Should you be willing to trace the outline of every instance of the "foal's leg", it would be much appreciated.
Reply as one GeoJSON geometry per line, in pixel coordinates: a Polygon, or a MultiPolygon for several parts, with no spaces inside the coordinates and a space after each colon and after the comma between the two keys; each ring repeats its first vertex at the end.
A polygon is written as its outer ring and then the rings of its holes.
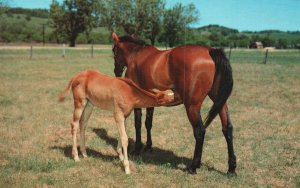
{"type": "MultiPolygon", "coordinates": [[[[130,174],[129,162],[128,157],[127,151],[128,145],[128,139],[125,128],[125,120],[124,116],[122,112],[115,112],[114,116],[115,118],[116,123],[119,133],[122,146],[124,157],[123,164],[125,169],[125,173],[128,174],[130,174]]],[[[121,157],[120,158],[121,160],[121,157]]]]}
{"type": "Polygon", "coordinates": [[[222,124],[222,131],[227,143],[228,155],[228,164],[229,168],[228,170],[228,174],[236,174],[235,170],[236,168],[236,157],[234,152],[233,141],[233,127],[230,120],[228,108],[226,102],[220,113],[219,114],[222,124]]]}
{"type": "Polygon", "coordinates": [[[82,114],[83,108],[83,100],[81,99],[74,99],[74,105],[75,107],[73,115],[73,120],[71,124],[71,130],[73,141],[72,151],[72,155],[75,161],[79,161],[78,153],[77,148],[77,136],[76,138],[78,127],[79,129],[79,121],[82,114]]]}
{"type": "Polygon", "coordinates": [[[192,125],[193,129],[194,137],[196,141],[195,147],[193,161],[192,159],[192,164],[187,168],[188,172],[192,174],[196,174],[196,168],[200,168],[202,155],[203,146],[205,134],[206,131],[204,127],[202,119],[200,113],[200,107],[198,106],[186,106],[186,109],[189,120],[192,125]]]}
{"type": "Polygon", "coordinates": [[[120,160],[123,161],[124,160],[124,156],[122,148],[122,144],[120,136],[118,140],[117,151],[119,155],[120,160]]]}
{"type": "Polygon", "coordinates": [[[93,105],[88,101],[87,102],[84,109],[80,119],[80,149],[83,155],[83,157],[87,157],[86,149],[85,144],[85,129],[88,121],[91,115],[93,109],[93,105]]]}
{"type": "Polygon", "coordinates": [[[145,124],[147,131],[147,137],[146,148],[145,146],[144,151],[152,151],[152,142],[151,133],[153,118],[154,107],[150,107],[152,108],[147,108],[147,109],[146,113],[147,111],[146,117],[145,124]]]}
{"type": "Polygon", "coordinates": [[[135,108],[134,110],[135,124],[136,138],[134,154],[139,154],[142,148],[141,135],[141,124],[142,112],[141,108],[135,108]]]}

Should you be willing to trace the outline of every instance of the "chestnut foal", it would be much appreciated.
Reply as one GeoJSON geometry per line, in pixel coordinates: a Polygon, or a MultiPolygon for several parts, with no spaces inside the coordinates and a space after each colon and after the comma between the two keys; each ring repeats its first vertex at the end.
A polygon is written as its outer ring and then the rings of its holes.
{"type": "Polygon", "coordinates": [[[170,104],[174,101],[174,94],[171,90],[161,91],[153,89],[153,94],[142,89],[129,79],[111,77],[104,75],[99,72],[91,70],[81,72],[71,79],[66,89],[60,94],[59,101],[63,101],[68,94],[72,86],[75,110],[74,108],[73,120],[71,124],[73,141],[72,154],[75,161],[79,161],[78,153],[77,149],[76,136],[78,128],[80,128],[80,149],[84,157],[87,157],[85,145],[85,126],[92,112],[94,106],[104,109],[113,111],[113,115],[119,132],[120,137],[118,141],[117,151],[120,159],[123,163],[126,174],[130,174],[129,162],[127,153],[128,139],[125,129],[125,120],[134,108],[138,108],[151,107],[170,104]],[[84,105],[86,98],[86,104],[84,105]]]}

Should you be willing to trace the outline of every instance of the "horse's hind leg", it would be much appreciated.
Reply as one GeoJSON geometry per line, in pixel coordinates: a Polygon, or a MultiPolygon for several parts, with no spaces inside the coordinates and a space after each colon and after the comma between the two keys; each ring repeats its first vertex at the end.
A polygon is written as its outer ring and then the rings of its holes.
{"type": "Polygon", "coordinates": [[[200,168],[202,155],[203,146],[205,134],[206,131],[205,130],[202,119],[200,113],[200,107],[198,106],[188,106],[187,108],[186,106],[187,113],[189,120],[192,125],[193,129],[194,137],[196,141],[195,147],[193,161],[192,159],[192,164],[187,168],[188,172],[192,174],[196,174],[196,168],[200,168]]]}
{"type": "Polygon", "coordinates": [[[236,157],[234,152],[233,141],[233,127],[230,120],[228,108],[226,102],[220,113],[219,114],[222,124],[222,131],[227,143],[228,155],[228,167],[229,165],[228,173],[230,174],[234,174],[235,176],[236,162],[236,157]]]}
{"type": "Polygon", "coordinates": [[[76,138],[78,127],[79,129],[79,121],[82,114],[83,108],[83,100],[80,98],[74,98],[74,105],[75,107],[73,115],[73,121],[71,123],[71,130],[73,141],[72,151],[72,155],[75,161],[79,161],[78,153],[77,148],[77,136],[76,138]]]}
{"type": "Polygon", "coordinates": [[[87,154],[85,144],[85,129],[88,121],[92,113],[93,107],[93,106],[88,100],[87,102],[84,109],[79,122],[80,126],[80,149],[82,153],[83,157],[87,157],[87,154]]]}
{"type": "Polygon", "coordinates": [[[147,109],[146,113],[147,111],[146,117],[145,124],[147,131],[147,137],[146,148],[145,146],[144,151],[152,151],[152,142],[151,133],[153,118],[154,107],[150,107],[152,108],[147,108],[147,109]]]}

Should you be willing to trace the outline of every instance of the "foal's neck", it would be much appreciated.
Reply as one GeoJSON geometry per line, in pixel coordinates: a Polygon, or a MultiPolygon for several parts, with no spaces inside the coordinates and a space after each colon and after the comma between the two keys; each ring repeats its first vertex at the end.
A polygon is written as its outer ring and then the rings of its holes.
{"type": "Polygon", "coordinates": [[[135,108],[139,108],[152,107],[159,106],[159,105],[156,98],[152,96],[146,94],[136,89],[134,89],[135,91],[135,99],[134,104],[135,108]]]}
{"type": "Polygon", "coordinates": [[[133,101],[135,106],[136,105],[139,107],[147,107],[158,106],[157,100],[157,96],[154,94],[148,91],[144,90],[141,88],[131,80],[126,78],[116,78],[124,82],[130,86],[133,92],[134,101],[133,101]]]}

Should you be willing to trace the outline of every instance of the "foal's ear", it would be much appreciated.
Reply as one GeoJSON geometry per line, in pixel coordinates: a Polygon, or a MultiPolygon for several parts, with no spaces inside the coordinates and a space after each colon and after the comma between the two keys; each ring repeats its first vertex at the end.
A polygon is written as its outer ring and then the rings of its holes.
{"type": "Polygon", "coordinates": [[[119,40],[119,38],[115,32],[112,32],[112,37],[115,42],[118,42],[119,40]]]}

